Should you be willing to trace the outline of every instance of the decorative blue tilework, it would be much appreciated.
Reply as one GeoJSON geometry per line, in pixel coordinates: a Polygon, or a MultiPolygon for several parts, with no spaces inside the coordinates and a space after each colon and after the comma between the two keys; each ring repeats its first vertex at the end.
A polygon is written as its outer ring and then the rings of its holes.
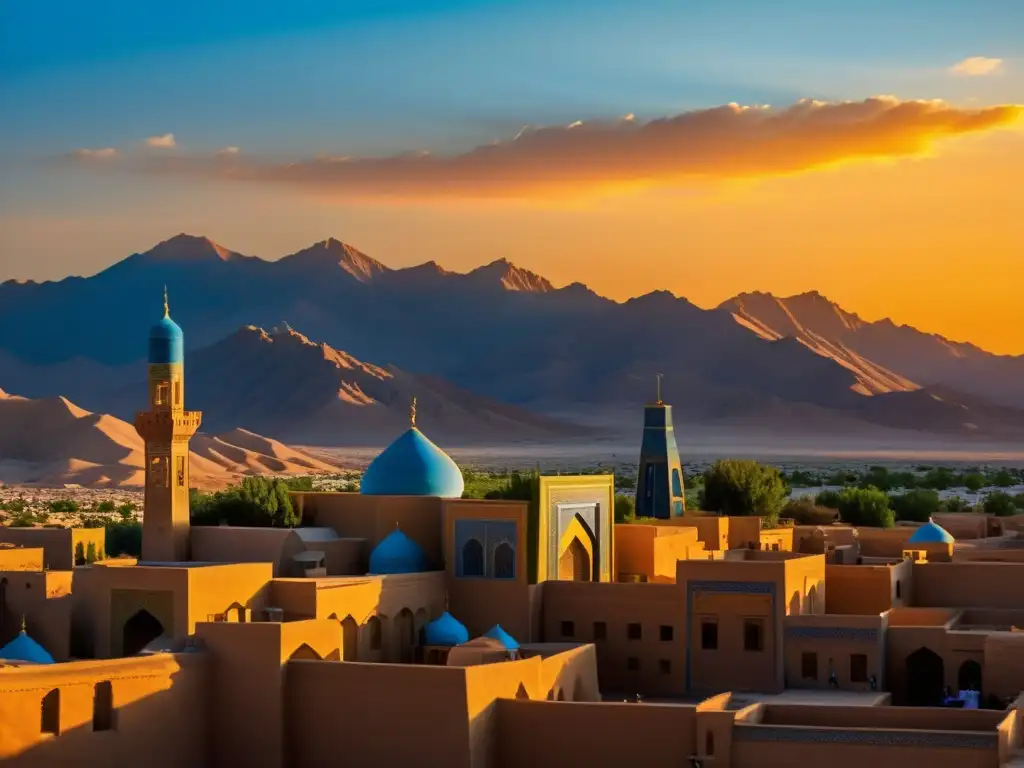
{"type": "Polygon", "coordinates": [[[456,519],[454,530],[454,536],[456,575],[461,578],[481,578],[481,576],[467,575],[462,556],[466,545],[472,538],[482,545],[484,556],[484,571],[483,578],[494,578],[515,579],[517,575],[517,522],[512,520],[456,519]],[[511,547],[513,554],[513,565],[510,576],[499,576],[495,574],[494,561],[495,552],[502,543],[511,547]]]}
{"type": "Polygon", "coordinates": [[[879,630],[872,628],[834,627],[792,626],[786,629],[786,637],[827,640],[836,640],[868,642],[877,642],[879,638],[879,630]]]}
{"type": "Polygon", "coordinates": [[[736,741],[755,742],[778,742],[852,744],[868,746],[998,750],[998,733],[891,730],[871,730],[801,726],[781,726],[745,724],[737,723],[733,731],[733,737],[736,741]]]}

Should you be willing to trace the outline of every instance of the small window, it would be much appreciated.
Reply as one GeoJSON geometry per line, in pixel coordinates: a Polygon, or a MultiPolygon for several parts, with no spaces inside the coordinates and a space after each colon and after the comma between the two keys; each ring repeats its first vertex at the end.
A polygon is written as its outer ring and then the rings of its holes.
{"type": "Polygon", "coordinates": [[[154,405],[168,405],[168,396],[169,386],[167,382],[158,382],[154,391],[154,405]]]}
{"type": "Polygon", "coordinates": [[[662,674],[667,675],[671,674],[671,661],[667,659],[661,659],[658,663],[659,673],[662,674]]]}
{"type": "Polygon", "coordinates": [[[661,625],[659,634],[661,642],[672,642],[674,633],[672,625],[661,625]]]}
{"type": "Polygon", "coordinates": [[[867,656],[863,654],[852,654],[850,658],[850,680],[854,683],[864,683],[868,681],[867,664],[867,656]]]}
{"type": "Polygon", "coordinates": [[[566,638],[570,638],[575,637],[574,622],[570,621],[561,621],[561,635],[566,638]]]}
{"type": "Polygon", "coordinates": [[[776,552],[780,550],[780,546],[778,542],[774,542],[776,543],[772,543],[771,549],[776,552]]]}
{"type": "Polygon", "coordinates": [[[642,640],[642,628],[640,623],[629,623],[627,627],[627,636],[629,640],[642,640]]]}
{"type": "Polygon", "coordinates": [[[895,595],[897,599],[901,599],[902,597],[901,581],[897,580],[895,586],[895,595]]]}
{"type": "Polygon", "coordinates": [[[593,636],[595,641],[601,640],[602,641],[606,639],[607,635],[607,626],[605,622],[594,622],[593,627],[593,636]]]}
{"type": "Polygon", "coordinates": [[[763,631],[763,621],[749,619],[744,621],[744,650],[749,651],[758,652],[764,650],[763,631]]]}
{"type": "Polygon", "coordinates": [[[174,397],[173,404],[176,406],[180,406],[182,403],[181,386],[181,381],[174,381],[174,397]]]}
{"type": "Polygon", "coordinates": [[[59,689],[53,689],[46,694],[42,699],[41,704],[41,732],[45,734],[50,734],[57,735],[60,731],[60,693],[59,689]]]}
{"type": "Polygon", "coordinates": [[[717,622],[711,621],[703,621],[701,627],[701,648],[704,650],[716,650],[718,646],[718,627],[717,622]]]}
{"type": "Polygon", "coordinates": [[[176,469],[177,487],[181,488],[185,486],[185,456],[178,456],[176,459],[176,469]]]}
{"type": "Polygon", "coordinates": [[[709,730],[706,734],[705,743],[705,756],[710,757],[714,757],[714,737],[713,732],[709,730]]]}
{"type": "Polygon", "coordinates": [[[627,657],[627,671],[639,671],[641,667],[640,663],[640,659],[637,657],[627,657]]]}
{"type": "Polygon", "coordinates": [[[108,731],[114,729],[114,716],[112,686],[109,681],[104,681],[94,685],[93,731],[108,731]]]}
{"type": "Polygon", "coordinates": [[[801,658],[801,662],[802,678],[809,680],[818,680],[818,665],[817,654],[813,652],[803,652],[801,658]]]}

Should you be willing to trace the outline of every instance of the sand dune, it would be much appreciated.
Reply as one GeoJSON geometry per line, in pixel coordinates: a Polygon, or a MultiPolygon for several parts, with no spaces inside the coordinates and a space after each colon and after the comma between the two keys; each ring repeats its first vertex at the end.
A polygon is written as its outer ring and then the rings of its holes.
{"type": "MultiPolygon", "coordinates": [[[[33,400],[8,394],[0,389],[0,480],[9,484],[61,485],[76,484],[88,487],[139,486],[144,484],[144,444],[131,424],[106,414],[91,413],[62,397],[33,400]]],[[[336,469],[333,465],[301,453],[279,442],[245,430],[237,429],[218,435],[197,434],[191,443],[190,476],[192,485],[201,488],[216,488],[238,480],[245,474],[301,474],[330,472],[336,469]]]]}

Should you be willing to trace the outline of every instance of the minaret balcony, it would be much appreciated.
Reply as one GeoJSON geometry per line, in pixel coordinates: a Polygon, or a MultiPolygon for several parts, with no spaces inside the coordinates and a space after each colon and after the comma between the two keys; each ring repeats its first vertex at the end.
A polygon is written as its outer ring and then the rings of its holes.
{"type": "Polygon", "coordinates": [[[137,431],[143,439],[157,441],[175,438],[184,438],[191,437],[200,427],[202,420],[202,413],[197,411],[144,411],[136,413],[134,424],[137,431]]]}

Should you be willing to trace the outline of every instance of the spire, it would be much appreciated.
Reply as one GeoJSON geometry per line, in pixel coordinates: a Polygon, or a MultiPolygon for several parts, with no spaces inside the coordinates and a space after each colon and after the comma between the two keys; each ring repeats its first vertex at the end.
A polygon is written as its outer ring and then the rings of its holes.
{"type": "Polygon", "coordinates": [[[168,293],[167,288],[165,283],[163,291],[163,299],[164,317],[169,317],[169,308],[168,293]]]}
{"type": "Polygon", "coordinates": [[[21,631],[22,633],[26,633],[27,629],[26,620],[25,614],[22,614],[21,625],[21,631]]]}
{"type": "Polygon", "coordinates": [[[663,401],[661,395],[661,386],[663,374],[661,373],[656,373],[657,389],[657,393],[656,404],[661,405],[663,401]]]}
{"type": "Polygon", "coordinates": [[[414,396],[412,399],[410,409],[410,414],[411,426],[416,427],[417,406],[417,398],[414,396]]]}

